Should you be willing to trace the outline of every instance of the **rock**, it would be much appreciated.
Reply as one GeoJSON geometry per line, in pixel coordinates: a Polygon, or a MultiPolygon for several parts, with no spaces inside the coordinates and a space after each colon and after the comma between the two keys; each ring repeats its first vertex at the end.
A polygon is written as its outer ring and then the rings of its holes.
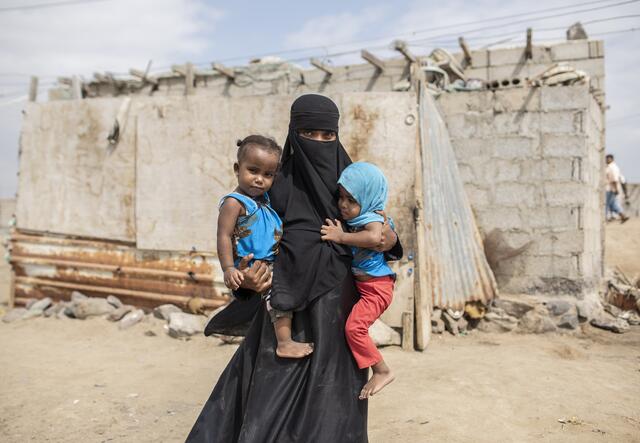
{"type": "Polygon", "coordinates": [[[619,308],[613,305],[608,303],[604,303],[604,310],[610,314],[615,317],[619,317],[622,313],[623,311],[619,308]]]}
{"type": "Polygon", "coordinates": [[[369,329],[369,334],[377,346],[401,345],[401,335],[396,331],[378,319],[374,323],[369,329]]]}
{"type": "Polygon", "coordinates": [[[153,310],[153,315],[158,318],[165,320],[169,320],[170,314],[173,313],[182,313],[183,311],[178,307],[172,304],[164,304],[157,307],[153,310]]]}
{"type": "Polygon", "coordinates": [[[25,308],[28,309],[26,310],[31,309],[29,308],[39,300],[36,298],[28,298],[25,304],[25,308]]]}
{"type": "Polygon", "coordinates": [[[72,302],[76,302],[87,299],[90,298],[80,292],[76,291],[73,291],[71,295],[71,300],[72,302]]]}
{"type": "Polygon", "coordinates": [[[26,313],[22,316],[21,320],[25,320],[31,318],[39,317],[43,315],[44,311],[40,309],[36,309],[30,308],[32,309],[28,309],[26,313]]]}
{"type": "Polygon", "coordinates": [[[96,297],[96,298],[91,297],[73,303],[71,309],[73,316],[79,319],[84,319],[93,316],[98,316],[108,314],[116,309],[105,299],[96,297]]]}
{"type": "Polygon", "coordinates": [[[518,324],[518,319],[509,315],[504,310],[497,308],[495,308],[486,314],[478,324],[477,329],[484,332],[508,332],[514,330],[518,324]]]}
{"type": "Polygon", "coordinates": [[[570,310],[573,305],[567,301],[563,300],[549,300],[543,303],[551,314],[556,316],[564,314],[570,310]]]}
{"type": "Polygon", "coordinates": [[[521,320],[519,326],[520,331],[530,333],[537,333],[535,334],[551,332],[556,331],[556,327],[553,321],[544,311],[544,309],[534,309],[523,316],[521,320]]]}
{"type": "Polygon", "coordinates": [[[108,303],[109,303],[116,308],[119,308],[123,306],[123,304],[117,297],[113,295],[109,295],[106,299],[108,303]]]}
{"type": "Polygon", "coordinates": [[[602,307],[599,301],[593,300],[584,299],[576,302],[576,307],[578,316],[580,321],[586,321],[596,317],[600,315],[602,311],[602,307]]]}
{"type": "Polygon", "coordinates": [[[49,317],[53,316],[57,313],[60,308],[60,304],[59,303],[57,304],[53,304],[47,308],[44,312],[44,317],[49,317]]]}
{"type": "Polygon", "coordinates": [[[434,308],[431,315],[431,319],[432,323],[433,321],[441,318],[442,314],[442,310],[438,308],[434,308]]]}
{"type": "Polygon", "coordinates": [[[468,327],[468,322],[464,317],[460,317],[457,321],[457,326],[459,331],[462,332],[466,332],[468,327]]]}
{"type": "Polygon", "coordinates": [[[52,303],[52,302],[51,298],[47,297],[44,298],[36,301],[36,302],[31,304],[31,306],[27,309],[32,310],[38,310],[44,312],[52,303]]]}
{"type": "Polygon", "coordinates": [[[21,308],[15,308],[11,310],[3,316],[2,321],[6,323],[10,323],[21,319],[27,311],[27,309],[25,308],[19,307],[21,308]]]}
{"type": "Polygon", "coordinates": [[[125,329],[129,328],[143,319],[145,315],[143,309],[137,309],[127,313],[118,323],[119,329],[125,329]]]}
{"type": "Polygon", "coordinates": [[[118,308],[117,308],[108,315],[108,320],[113,321],[117,321],[121,320],[124,316],[135,309],[133,306],[129,305],[124,305],[118,308]]]}
{"type": "Polygon", "coordinates": [[[577,328],[579,324],[578,315],[572,312],[568,312],[563,315],[559,319],[556,324],[559,328],[568,329],[572,330],[577,328]]]}
{"type": "Polygon", "coordinates": [[[640,314],[639,316],[636,312],[630,311],[625,311],[628,313],[628,317],[626,318],[627,322],[631,325],[640,325],[640,314]]]}
{"type": "Polygon", "coordinates": [[[534,306],[524,302],[506,299],[495,299],[493,302],[493,306],[501,309],[507,314],[518,319],[523,317],[526,313],[534,309],[534,306]]]}
{"type": "Polygon", "coordinates": [[[444,322],[445,327],[451,334],[455,336],[459,335],[459,331],[457,323],[457,320],[452,317],[448,312],[443,312],[442,315],[442,319],[444,322]]]}
{"type": "Polygon", "coordinates": [[[630,329],[629,324],[626,320],[620,318],[616,318],[606,314],[600,316],[591,320],[590,323],[593,326],[602,329],[611,331],[615,333],[625,333],[630,329]]]}
{"type": "Polygon", "coordinates": [[[445,330],[445,326],[444,321],[440,318],[438,318],[434,320],[432,318],[431,322],[432,328],[432,332],[438,334],[442,334],[445,330]]]}
{"type": "Polygon", "coordinates": [[[171,337],[176,338],[187,337],[202,332],[204,328],[206,317],[198,315],[189,314],[181,312],[173,312],[169,314],[168,333],[171,337]]]}

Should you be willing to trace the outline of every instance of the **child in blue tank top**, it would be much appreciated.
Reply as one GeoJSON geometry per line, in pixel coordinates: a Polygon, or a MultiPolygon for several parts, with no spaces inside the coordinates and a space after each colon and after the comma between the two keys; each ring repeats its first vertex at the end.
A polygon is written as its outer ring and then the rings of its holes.
{"type": "MultiPolygon", "coordinates": [[[[234,191],[224,196],[220,201],[217,236],[217,252],[224,275],[224,283],[230,289],[237,290],[243,282],[244,275],[237,267],[242,258],[252,254],[249,266],[257,259],[272,264],[278,251],[278,246],[283,230],[283,224],[277,213],[271,208],[268,193],[276,175],[282,150],[273,139],[257,135],[251,135],[238,142],[237,161],[234,165],[234,172],[238,179],[238,185],[234,191]]],[[[310,344],[296,342],[291,339],[292,313],[273,309],[269,301],[271,293],[269,289],[262,295],[275,330],[278,343],[277,356],[289,358],[300,358],[310,354],[313,349],[310,344]]]]}
{"type": "Polygon", "coordinates": [[[365,399],[375,394],[394,380],[394,376],[382,357],[368,333],[368,329],[382,314],[392,302],[395,274],[387,264],[383,253],[373,250],[381,241],[383,225],[387,220],[383,215],[387,198],[388,188],[387,181],[380,169],[370,163],[358,162],[350,165],[343,171],[338,181],[340,194],[338,204],[342,219],[347,223],[347,231],[343,230],[341,222],[327,219],[321,229],[322,239],[351,246],[353,255],[352,270],[360,299],[352,309],[345,327],[346,338],[353,355],[360,369],[371,367],[373,374],[360,393],[359,399],[365,399]]]}

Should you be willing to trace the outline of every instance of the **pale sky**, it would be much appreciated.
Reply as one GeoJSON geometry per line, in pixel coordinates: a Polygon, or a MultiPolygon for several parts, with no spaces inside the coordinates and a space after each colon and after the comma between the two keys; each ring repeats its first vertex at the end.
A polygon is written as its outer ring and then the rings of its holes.
{"type": "MultiPolygon", "coordinates": [[[[39,75],[41,84],[40,97],[44,97],[57,76],[82,75],[88,78],[95,72],[126,73],[132,66],[143,70],[149,60],[153,60],[152,70],[187,61],[207,65],[212,61],[223,61],[230,65],[243,65],[253,55],[277,55],[289,59],[306,59],[310,56],[324,56],[354,49],[369,48],[381,57],[393,55],[387,45],[397,36],[414,43],[411,51],[426,55],[437,46],[457,51],[457,35],[463,35],[473,49],[511,39],[503,45],[513,45],[523,42],[526,27],[533,27],[534,42],[563,41],[566,27],[578,20],[583,22],[590,37],[605,40],[607,111],[607,150],[614,154],[629,182],[640,182],[640,150],[636,146],[640,137],[640,50],[640,0],[571,1],[541,0],[534,2],[519,0],[507,2],[495,0],[403,1],[349,1],[326,0],[321,3],[294,1],[247,1],[221,2],[197,0],[0,0],[0,198],[15,196],[18,144],[22,109],[30,75],[39,75]],[[498,17],[529,13],[493,22],[478,22],[498,17]],[[41,7],[48,3],[68,3],[57,7],[41,7]]],[[[337,65],[358,61],[358,55],[330,56],[329,61],[337,65]]]]}

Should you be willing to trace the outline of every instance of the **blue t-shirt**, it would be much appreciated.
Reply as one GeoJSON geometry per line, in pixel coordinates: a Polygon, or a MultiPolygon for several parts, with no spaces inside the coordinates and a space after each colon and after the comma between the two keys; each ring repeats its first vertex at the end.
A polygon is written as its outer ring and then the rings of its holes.
{"type": "MultiPolygon", "coordinates": [[[[353,256],[352,265],[352,273],[355,275],[366,275],[374,277],[378,277],[390,275],[395,275],[387,263],[383,252],[378,252],[370,249],[355,247],[351,247],[353,256]]],[[[350,227],[350,232],[358,232],[364,228],[358,228],[350,227]]]]}
{"type": "Polygon", "coordinates": [[[240,262],[241,258],[253,252],[254,257],[249,266],[256,260],[273,262],[277,253],[280,240],[282,236],[283,228],[282,221],[270,205],[270,200],[266,192],[259,201],[245,195],[233,192],[222,197],[219,208],[227,198],[233,198],[240,202],[245,209],[246,215],[238,217],[234,231],[233,253],[235,267],[240,262]]]}

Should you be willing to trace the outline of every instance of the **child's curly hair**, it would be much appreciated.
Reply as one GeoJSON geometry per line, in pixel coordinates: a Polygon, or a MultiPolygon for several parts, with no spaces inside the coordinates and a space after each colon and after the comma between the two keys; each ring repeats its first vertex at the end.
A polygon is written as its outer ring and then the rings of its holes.
{"type": "Polygon", "coordinates": [[[239,164],[252,146],[258,147],[274,153],[280,157],[282,153],[282,149],[273,138],[254,134],[255,135],[250,135],[241,140],[239,139],[236,144],[238,147],[237,160],[239,164]]]}

